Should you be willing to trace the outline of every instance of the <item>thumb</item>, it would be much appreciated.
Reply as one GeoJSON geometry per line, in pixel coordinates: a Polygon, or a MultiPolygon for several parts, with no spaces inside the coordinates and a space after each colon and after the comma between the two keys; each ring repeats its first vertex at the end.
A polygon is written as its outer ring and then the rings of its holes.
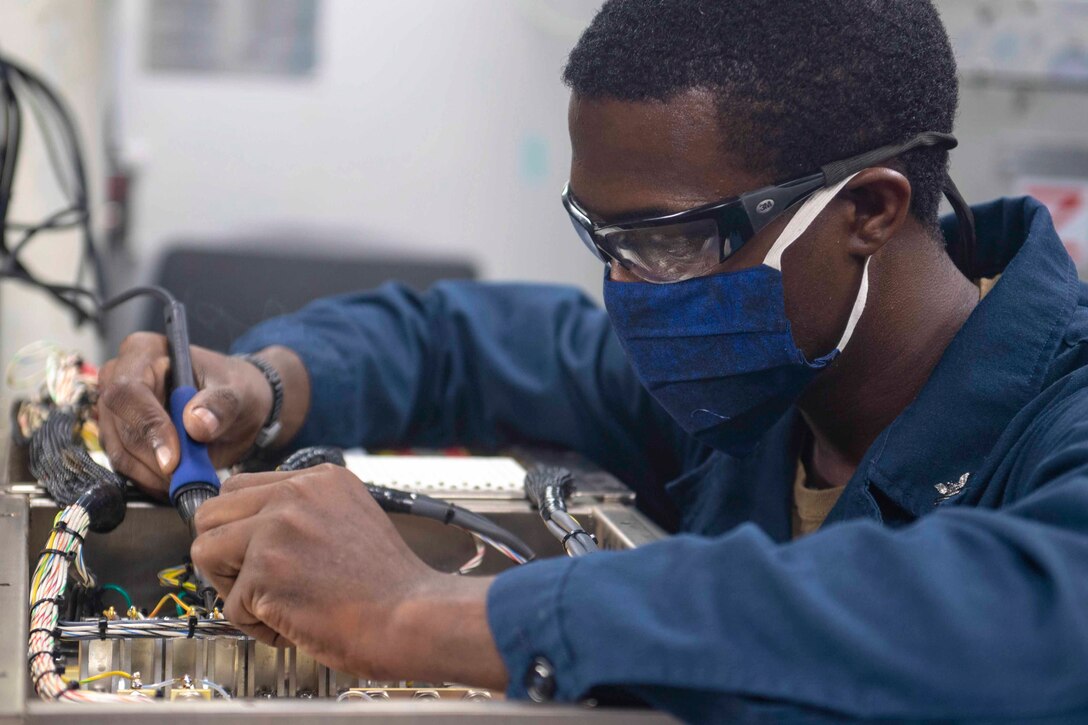
{"type": "Polygon", "coordinates": [[[178,457],[178,439],[172,423],[162,405],[149,387],[141,384],[124,383],[107,386],[99,400],[99,416],[104,438],[103,442],[115,468],[124,474],[146,483],[140,473],[145,466],[149,472],[167,474],[173,470],[178,457]]]}
{"type": "Polygon", "coordinates": [[[241,401],[234,389],[226,387],[213,387],[198,392],[186,406],[183,416],[184,425],[190,436],[198,442],[209,443],[218,439],[231,429],[241,413],[241,401]]]}

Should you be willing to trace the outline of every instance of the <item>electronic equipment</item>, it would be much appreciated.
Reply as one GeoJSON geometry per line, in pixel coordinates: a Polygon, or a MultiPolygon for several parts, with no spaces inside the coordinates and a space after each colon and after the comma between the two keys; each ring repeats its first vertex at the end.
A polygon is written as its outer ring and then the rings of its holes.
{"type": "MultiPolygon", "coordinates": [[[[139,722],[166,722],[178,716],[178,707],[198,708],[209,717],[244,718],[290,703],[292,713],[308,722],[332,721],[346,715],[382,717],[484,717],[489,711],[514,720],[522,716],[540,721],[590,717],[595,721],[632,722],[663,717],[652,713],[573,710],[504,702],[502,695],[452,683],[372,682],[326,668],[293,648],[277,650],[241,635],[216,614],[192,622],[171,598],[153,615],[127,622],[129,611],[124,595],[111,588],[102,592],[96,617],[60,620],[59,639],[65,677],[83,682],[84,693],[139,700],[134,704],[95,703],[63,706],[37,701],[26,670],[27,568],[53,532],[60,508],[28,474],[25,447],[9,447],[4,481],[0,490],[0,611],[20,614],[0,619],[0,668],[13,676],[0,679],[0,723],[7,716],[79,721],[139,711],[139,722]]],[[[628,548],[660,538],[662,532],[633,508],[633,494],[612,477],[573,455],[516,450],[503,457],[392,456],[348,454],[349,466],[387,484],[424,488],[430,496],[463,505],[517,536],[539,556],[564,556],[563,545],[545,528],[532,504],[511,485],[526,469],[542,462],[571,469],[575,483],[566,508],[602,549],[628,548]],[[452,475],[440,475],[444,463],[452,475]]],[[[148,610],[185,577],[178,570],[192,538],[173,508],[146,500],[131,491],[126,516],[116,529],[105,534],[86,533],[82,563],[102,582],[122,588],[138,609],[148,610]]],[[[472,574],[493,574],[516,564],[490,546],[480,554],[477,539],[432,519],[395,513],[390,516],[409,545],[431,566],[451,573],[473,563],[472,574]]]]}

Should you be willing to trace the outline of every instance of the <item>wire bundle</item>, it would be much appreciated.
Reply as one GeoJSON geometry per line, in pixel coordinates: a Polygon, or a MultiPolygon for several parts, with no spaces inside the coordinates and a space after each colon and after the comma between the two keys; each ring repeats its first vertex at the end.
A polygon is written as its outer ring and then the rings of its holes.
{"type": "Polygon", "coordinates": [[[30,594],[30,627],[28,639],[28,662],[33,686],[40,697],[51,700],[57,699],[78,702],[115,701],[132,701],[123,697],[81,690],[78,683],[65,680],[58,662],[59,656],[56,639],[58,632],[59,609],[66,589],[70,563],[74,565],[77,574],[84,585],[94,587],[94,579],[84,565],[82,554],[82,542],[90,526],[90,517],[86,508],[78,503],[67,507],[58,514],[48,541],[40,556],[31,581],[30,594]]]}
{"type": "Polygon", "coordinates": [[[167,568],[159,571],[157,575],[160,585],[167,587],[190,592],[197,592],[198,588],[195,582],[191,581],[192,573],[191,568],[187,565],[182,565],[167,568]]]}
{"type": "Polygon", "coordinates": [[[40,481],[53,499],[62,505],[72,504],[87,490],[96,486],[110,486],[122,493],[126,485],[122,477],[93,462],[79,435],[82,423],[72,408],[55,409],[31,437],[29,447],[29,466],[31,474],[40,481]]]}
{"type": "Polygon", "coordinates": [[[31,437],[43,424],[55,408],[71,409],[79,418],[80,434],[89,449],[99,448],[97,423],[94,418],[94,409],[98,396],[98,372],[96,367],[88,363],[78,354],[66,352],[49,341],[39,341],[28,345],[17,352],[8,366],[6,378],[8,386],[21,391],[34,391],[25,399],[18,401],[13,411],[13,437],[18,445],[26,445],[31,437]]]}
{"type": "Polygon", "coordinates": [[[486,545],[482,538],[474,533],[468,532],[472,539],[475,547],[475,554],[459,568],[457,573],[461,575],[467,575],[479,567],[483,563],[486,553],[486,545]]]}
{"type": "Polygon", "coordinates": [[[61,407],[85,404],[92,405],[97,400],[98,380],[97,369],[83,360],[81,356],[74,354],[66,354],[59,351],[46,357],[44,385],[46,392],[54,404],[61,407]]]}
{"type": "Polygon", "coordinates": [[[213,619],[194,616],[175,619],[161,618],[63,621],[56,626],[61,639],[68,640],[133,639],[200,639],[224,636],[241,637],[245,634],[225,619],[213,619]]]}
{"type": "Polygon", "coordinates": [[[525,487],[528,497],[539,510],[540,515],[549,531],[563,544],[568,556],[574,557],[596,552],[599,548],[596,541],[567,511],[566,500],[573,488],[573,475],[569,470],[559,467],[539,466],[526,473],[525,487]]]}
{"type": "MultiPolygon", "coordinates": [[[[8,371],[9,382],[13,377],[13,366],[19,364],[25,370],[36,352],[48,352],[41,367],[41,382],[37,395],[19,402],[14,410],[13,435],[15,443],[28,446],[30,472],[44,486],[51,497],[61,505],[72,504],[86,491],[97,486],[104,486],[122,495],[126,484],[121,477],[94,462],[87,451],[98,444],[98,431],[94,416],[94,407],[98,393],[97,369],[83,360],[81,356],[36,343],[19,352],[8,371]]],[[[97,532],[101,526],[109,527],[110,521],[92,521],[97,532]]],[[[23,373],[21,380],[38,379],[37,375],[23,373]]]]}

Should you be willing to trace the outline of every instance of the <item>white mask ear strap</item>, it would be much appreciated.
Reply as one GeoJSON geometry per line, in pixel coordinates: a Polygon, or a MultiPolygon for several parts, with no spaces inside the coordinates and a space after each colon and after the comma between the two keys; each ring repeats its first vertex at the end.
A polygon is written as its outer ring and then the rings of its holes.
{"type": "Polygon", "coordinates": [[[820,189],[807,199],[795,213],[766,256],[763,264],[781,272],[781,258],[788,247],[800,237],[822,211],[856,173],[847,177],[833,186],[820,189]]]}
{"type": "MultiPolygon", "coordinates": [[[[821,189],[804,202],[794,215],[767,254],[764,264],[780,272],[782,256],[788,247],[799,238],[828,204],[857,173],[854,173],[832,186],[821,189]]],[[[868,292],[868,268],[871,257],[865,260],[860,288],[847,322],[842,336],[836,347],[840,352],[844,350],[852,335],[866,305],[868,292]]]]}
{"type": "Polygon", "coordinates": [[[863,273],[858,294],[850,314],[842,336],[835,348],[841,352],[845,349],[864,310],[867,300],[867,296],[869,287],[868,278],[868,268],[871,257],[867,257],[863,266],[863,273]]]}

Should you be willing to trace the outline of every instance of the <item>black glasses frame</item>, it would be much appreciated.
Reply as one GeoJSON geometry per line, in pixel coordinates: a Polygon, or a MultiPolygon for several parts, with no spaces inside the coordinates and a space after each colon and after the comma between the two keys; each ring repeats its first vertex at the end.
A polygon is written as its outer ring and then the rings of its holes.
{"type": "MultiPolygon", "coordinates": [[[[770,223],[797,204],[806,199],[822,187],[831,186],[865,168],[879,164],[914,149],[932,147],[948,150],[955,148],[958,142],[952,134],[928,131],[918,134],[904,143],[880,147],[851,158],[826,164],[818,171],[790,181],[768,186],[727,199],[677,213],[636,218],[605,224],[593,222],[571,194],[569,181],[562,193],[563,204],[575,228],[586,247],[602,262],[619,261],[618,257],[609,251],[608,235],[620,232],[642,230],[655,227],[711,220],[717,225],[719,245],[719,263],[724,261],[770,223]]],[[[959,243],[954,255],[958,266],[967,273],[974,269],[975,237],[973,214],[946,172],[943,190],[957,216],[959,243]]]]}
{"type": "Polygon", "coordinates": [[[571,219],[584,233],[579,235],[583,242],[598,259],[606,262],[617,258],[609,249],[607,235],[656,227],[710,220],[716,223],[719,235],[719,262],[724,261],[767,225],[797,204],[806,199],[825,185],[825,173],[818,172],[781,184],[771,185],[724,200],[680,212],[632,219],[605,224],[595,223],[580,206],[571,193],[569,183],[563,188],[562,202],[571,219]]]}

